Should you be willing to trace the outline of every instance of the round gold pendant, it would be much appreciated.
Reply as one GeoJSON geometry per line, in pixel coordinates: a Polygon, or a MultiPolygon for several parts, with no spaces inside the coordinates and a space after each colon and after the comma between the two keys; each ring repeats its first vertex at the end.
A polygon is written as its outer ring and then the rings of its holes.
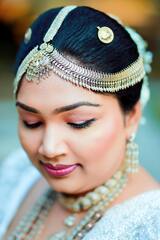
{"type": "Polygon", "coordinates": [[[98,37],[101,42],[106,43],[107,43],[107,44],[112,42],[114,38],[114,34],[113,31],[108,27],[104,26],[102,27],[97,27],[98,29],[98,37]]]}

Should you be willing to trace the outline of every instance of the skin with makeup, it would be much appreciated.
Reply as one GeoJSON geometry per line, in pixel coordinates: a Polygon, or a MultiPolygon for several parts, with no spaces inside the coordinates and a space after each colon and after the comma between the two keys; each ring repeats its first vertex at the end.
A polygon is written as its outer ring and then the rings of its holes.
{"type": "MultiPolygon", "coordinates": [[[[10,227],[9,232],[13,230],[17,223],[22,213],[27,212],[38,196],[49,186],[56,191],[74,195],[82,195],[100,185],[112,176],[120,167],[124,159],[125,145],[126,141],[132,132],[137,130],[141,112],[139,101],[130,113],[124,115],[116,98],[112,95],[107,95],[97,94],[73,85],[61,79],[53,73],[49,77],[39,84],[28,82],[23,78],[21,87],[18,94],[16,103],[19,116],[19,135],[22,146],[27,153],[34,166],[41,172],[44,178],[40,180],[32,189],[26,200],[21,207],[19,212],[10,227]]],[[[130,175],[127,185],[124,190],[112,204],[111,206],[124,201],[143,192],[159,188],[159,185],[142,167],[137,174],[130,175]]],[[[44,239],[55,231],[62,228],[64,218],[71,213],[65,209],[57,202],[53,206],[46,221],[45,228],[38,239],[44,239]],[[59,218],[56,217],[58,213],[59,218]]],[[[77,222],[81,219],[85,212],[77,214],[77,222]]]]}
{"type": "MultiPolygon", "coordinates": [[[[67,6],[63,8],[51,9],[41,15],[26,32],[24,40],[17,55],[14,91],[19,120],[18,125],[20,142],[32,164],[41,174],[40,179],[33,185],[23,201],[9,227],[4,239],[12,240],[16,239],[23,240],[31,239],[40,240],[94,240],[115,240],[119,239],[128,240],[144,240],[144,238],[138,238],[139,234],[148,233],[151,226],[154,231],[158,235],[158,229],[160,197],[159,184],[143,167],[139,167],[138,160],[138,148],[132,137],[137,131],[141,117],[142,107],[141,97],[142,89],[146,75],[144,68],[143,55],[139,52],[138,46],[145,50],[146,42],[136,43],[137,37],[136,33],[123,26],[116,18],[89,7],[67,6]],[[48,189],[53,194],[51,199],[46,193],[48,189]],[[31,213],[27,219],[22,219],[27,213],[31,213]],[[43,203],[39,209],[39,201],[43,203]],[[22,224],[18,223],[22,220],[22,224]]],[[[153,237],[145,239],[158,239],[153,237]]]]}

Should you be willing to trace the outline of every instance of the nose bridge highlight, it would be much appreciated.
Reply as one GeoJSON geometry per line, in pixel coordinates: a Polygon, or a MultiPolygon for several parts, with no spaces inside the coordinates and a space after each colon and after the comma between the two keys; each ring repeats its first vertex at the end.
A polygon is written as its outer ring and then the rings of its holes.
{"type": "Polygon", "coordinates": [[[64,142],[63,136],[62,134],[56,126],[55,127],[51,126],[53,127],[49,126],[51,127],[47,127],[44,133],[42,141],[41,146],[43,153],[44,154],[51,157],[61,154],[63,154],[65,153],[64,142]]]}

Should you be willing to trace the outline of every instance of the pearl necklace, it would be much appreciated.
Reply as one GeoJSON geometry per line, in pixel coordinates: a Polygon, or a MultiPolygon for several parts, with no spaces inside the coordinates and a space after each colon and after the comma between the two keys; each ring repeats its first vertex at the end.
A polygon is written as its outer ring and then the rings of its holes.
{"type": "Polygon", "coordinates": [[[79,212],[87,210],[95,205],[105,198],[106,199],[112,191],[114,187],[115,187],[122,176],[123,174],[123,172],[119,170],[113,175],[111,179],[110,179],[106,182],[100,186],[99,186],[93,190],[93,191],[86,194],[85,196],[81,197],[71,197],[67,195],[60,193],[58,195],[58,200],[64,207],[65,208],[72,212],[79,212]]]}
{"type": "MultiPolygon", "coordinates": [[[[114,184],[114,189],[111,183],[112,181],[107,181],[105,185],[107,185],[107,183],[109,183],[110,189],[108,193],[105,190],[105,187],[100,189],[103,189],[104,191],[101,192],[101,196],[99,199],[101,200],[97,203],[93,203],[92,207],[90,207],[85,216],[76,227],[75,226],[68,236],[66,231],[59,232],[51,236],[48,240],[65,240],[82,239],[88,231],[92,229],[95,224],[104,214],[104,213],[109,206],[111,202],[113,202],[116,198],[121,192],[126,184],[127,180],[127,174],[120,174],[120,171],[119,173],[115,175],[118,177],[119,176],[117,184],[114,184]]],[[[89,192],[88,194],[84,197],[88,197],[89,192]]],[[[100,188],[99,186],[95,191],[100,188]]],[[[112,177],[112,180],[116,179],[112,177]]],[[[78,202],[81,198],[77,200],[78,202]]],[[[88,203],[87,206],[88,208],[88,203]]]]}
{"type": "MultiPolygon", "coordinates": [[[[48,237],[47,240],[65,240],[82,239],[87,232],[91,230],[96,223],[104,214],[106,210],[109,206],[117,197],[123,189],[126,184],[127,180],[127,173],[126,169],[124,169],[115,173],[112,178],[102,185],[98,187],[92,192],[87,193],[84,197],[74,198],[75,199],[65,196],[67,195],[58,194],[58,199],[63,206],[75,213],[79,212],[83,210],[87,210],[87,211],[84,217],[74,228],[70,230],[69,228],[72,228],[75,220],[74,215],[71,215],[65,219],[65,223],[66,231],[65,229],[48,237]]],[[[41,231],[44,226],[44,222],[47,217],[52,206],[55,200],[56,194],[51,190],[49,190],[39,199],[30,212],[22,220],[19,225],[11,235],[8,240],[29,240],[37,238],[41,231]]]]}

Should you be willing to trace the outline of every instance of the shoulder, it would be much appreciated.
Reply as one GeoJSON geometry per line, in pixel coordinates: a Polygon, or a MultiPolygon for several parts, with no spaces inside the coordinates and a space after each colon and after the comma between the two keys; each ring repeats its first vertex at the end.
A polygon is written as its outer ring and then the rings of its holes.
{"type": "Polygon", "coordinates": [[[122,240],[134,240],[136,239],[141,240],[160,239],[160,190],[154,190],[152,191],[146,192],[126,201],[123,203],[115,206],[106,212],[104,216],[86,236],[84,240],[94,239],[99,240],[111,240],[109,239],[117,240],[121,239],[122,240]]]}
{"type": "Polygon", "coordinates": [[[18,209],[22,203],[27,194],[40,177],[40,175],[39,174],[31,164],[26,155],[22,149],[19,149],[7,157],[0,166],[0,187],[1,185],[0,194],[0,202],[4,204],[0,204],[0,238],[4,235],[8,227],[12,221],[16,214],[18,209]]]}

